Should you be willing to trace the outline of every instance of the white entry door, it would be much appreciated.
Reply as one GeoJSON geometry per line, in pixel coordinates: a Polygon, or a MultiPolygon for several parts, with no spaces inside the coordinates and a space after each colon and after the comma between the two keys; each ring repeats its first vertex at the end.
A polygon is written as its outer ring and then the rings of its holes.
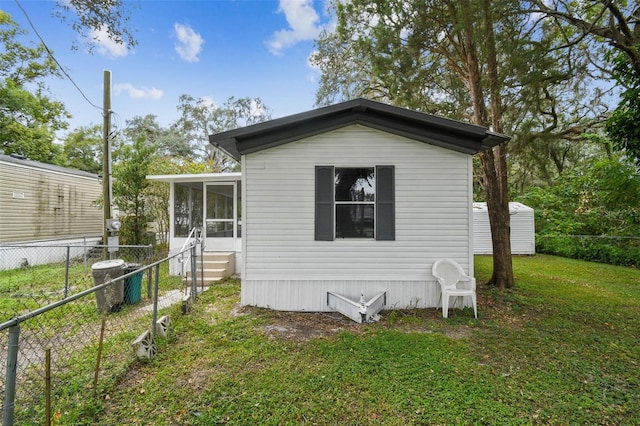
{"type": "Polygon", "coordinates": [[[237,192],[237,187],[235,182],[223,183],[210,183],[206,184],[205,198],[205,225],[206,251],[235,251],[236,247],[236,241],[239,237],[236,224],[238,219],[237,192]]]}

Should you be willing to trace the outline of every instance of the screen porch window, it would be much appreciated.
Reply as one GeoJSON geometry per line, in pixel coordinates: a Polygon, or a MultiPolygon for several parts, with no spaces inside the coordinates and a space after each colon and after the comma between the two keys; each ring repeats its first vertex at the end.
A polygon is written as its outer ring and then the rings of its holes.
{"type": "Polygon", "coordinates": [[[202,227],[203,205],[203,192],[201,183],[175,183],[174,190],[174,237],[187,237],[193,227],[202,227]]]}
{"type": "Polygon", "coordinates": [[[233,185],[225,184],[215,185],[217,184],[211,184],[207,186],[206,215],[206,233],[207,237],[234,237],[234,189],[233,185]]]}
{"type": "Polygon", "coordinates": [[[315,239],[327,241],[338,239],[354,238],[384,240],[395,240],[395,233],[394,166],[353,167],[316,166],[316,180],[315,239]]]}

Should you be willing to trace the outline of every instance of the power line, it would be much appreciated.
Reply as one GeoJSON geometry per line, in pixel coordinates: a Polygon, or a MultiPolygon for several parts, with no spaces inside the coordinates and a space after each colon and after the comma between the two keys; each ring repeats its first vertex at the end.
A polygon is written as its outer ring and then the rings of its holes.
{"type": "Polygon", "coordinates": [[[35,27],[29,16],[26,11],[22,6],[19,0],[13,0],[25,16],[31,27],[51,58],[56,64],[60,70],[73,85],[87,102],[93,107],[97,109],[102,110],[103,108],[96,105],[88,99],[88,98],[76,83],[73,79],[66,71],[58,61],[53,54],[35,27]]]}

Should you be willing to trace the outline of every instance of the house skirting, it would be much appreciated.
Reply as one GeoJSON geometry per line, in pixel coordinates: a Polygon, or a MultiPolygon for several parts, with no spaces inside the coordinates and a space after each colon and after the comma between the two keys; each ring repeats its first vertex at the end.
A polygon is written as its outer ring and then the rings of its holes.
{"type": "MultiPolygon", "coordinates": [[[[440,289],[438,283],[434,281],[344,280],[345,281],[327,280],[251,280],[242,278],[241,301],[242,305],[247,305],[267,308],[275,310],[290,311],[326,312],[332,310],[327,304],[327,292],[334,292],[354,300],[359,300],[361,293],[364,293],[365,298],[369,298],[380,292],[386,292],[387,296],[386,305],[388,309],[433,308],[439,305],[440,289]]],[[[464,306],[472,306],[469,300],[464,299],[464,306]]]]}

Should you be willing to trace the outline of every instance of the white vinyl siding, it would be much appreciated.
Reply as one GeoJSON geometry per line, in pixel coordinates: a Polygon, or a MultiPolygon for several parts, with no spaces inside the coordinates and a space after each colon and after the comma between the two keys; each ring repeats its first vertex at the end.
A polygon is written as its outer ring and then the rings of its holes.
{"type": "MultiPolygon", "coordinates": [[[[321,293],[345,280],[377,283],[382,287],[392,287],[401,282],[422,286],[434,280],[429,269],[436,258],[447,257],[456,260],[469,272],[471,262],[471,156],[358,125],[351,126],[243,156],[243,184],[245,192],[244,217],[244,231],[243,304],[271,305],[258,295],[264,291],[274,291],[288,299],[292,297],[297,300],[280,309],[305,310],[318,305],[309,292],[321,293]],[[395,165],[395,241],[385,241],[353,239],[339,239],[332,241],[314,241],[314,202],[315,166],[328,164],[338,167],[373,167],[378,164],[395,165]],[[288,295],[287,288],[298,296],[288,295]]],[[[361,291],[354,281],[353,292],[361,291]]],[[[425,292],[435,291],[429,287],[425,292]]]]}
{"type": "MultiPolygon", "coordinates": [[[[534,210],[526,205],[516,202],[509,202],[510,220],[510,230],[511,252],[514,255],[535,255],[535,225],[534,210]]],[[[486,203],[473,203],[474,209],[473,215],[474,223],[473,231],[474,239],[474,254],[493,254],[492,237],[486,203]]]]}
{"type": "Polygon", "coordinates": [[[0,243],[97,235],[101,235],[103,231],[103,214],[101,209],[93,203],[102,195],[102,183],[96,176],[95,178],[0,161],[0,243]]]}

